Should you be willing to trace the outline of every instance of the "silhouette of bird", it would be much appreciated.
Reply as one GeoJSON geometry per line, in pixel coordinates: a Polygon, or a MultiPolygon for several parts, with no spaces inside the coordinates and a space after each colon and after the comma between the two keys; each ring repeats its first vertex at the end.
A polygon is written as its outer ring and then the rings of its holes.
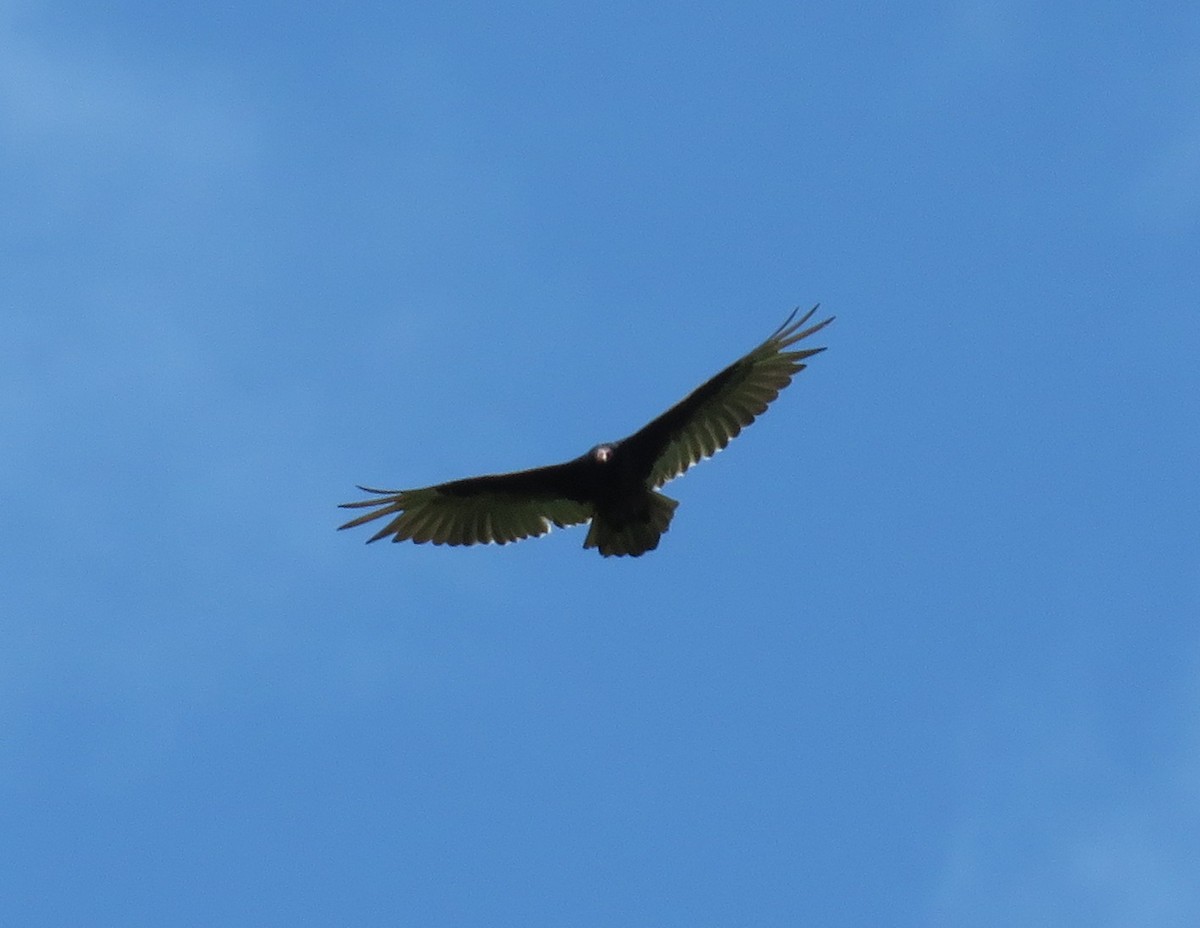
{"type": "Polygon", "coordinates": [[[797,320],[797,310],[763,343],[720,372],[664,413],[623,440],[600,444],[581,456],[563,463],[517,472],[470,477],[418,489],[388,490],[359,487],[373,498],[341,504],[341,508],[372,510],[340,526],[340,530],[393,516],[368,542],[384,539],[451,545],[501,544],[546,534],[552,528],[591,522],[583,548],[595,548],[605,557],[616,555],[638,556],[656,548],[679,503],[657,489],[724,447],[766,409],[809,359],[825,347],[786,350],[827,326],[833,317],[804,328],[819,307],[815,306],[797,320]]]}

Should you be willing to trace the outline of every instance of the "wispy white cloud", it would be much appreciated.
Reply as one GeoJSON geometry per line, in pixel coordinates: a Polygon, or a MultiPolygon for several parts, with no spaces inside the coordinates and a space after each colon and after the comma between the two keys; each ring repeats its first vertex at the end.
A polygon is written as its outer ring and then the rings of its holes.
{"type": "Polygon", "coordinates": [[[1110,810],[1110,815],[1090,832],[1079,836],[1072,851],[1072,875],[1095,901],[1102,915],[1095,924],[1126,928],[1195,925],[1200,917],[1200,865],[1193,835],[1196,818],[1173,807],[1172,797],[1139,797],[1126,806],[1110,810]]]}
{"type": "Polygon", "coordinates": [[[1200,923],[1200,786],[1200,766],[1193,748],[1200,731],[1180,729],[1174,750],[1139,774],[1124,769],[1102,750],[1102,717],[1093,707],[1058,696],[1043,700],[1019,697],[1005,699],[967,749],[959,775],[963,791],[956,828],[949,843],[928,921],[932,925],[979,926],[1042,924],[1104,928],[1180,928],[1200,923]]]}
{"type": "Polygon", "coordinates": [[[1024,3],[1007,0],[957,0],[947,6],[941,29],[941,48],[945,61],[959,69],[975,71],[1006,70],[1018,63],[1027,50],[1028,40],[1026,33],[1029,11],[1024,3]]]}
{"type": "Polygon", "coordinates": [[[15,151],[77,162],[87,160],[101,170],[130,159],[196,165],[244,160],[254,152],[254,138],[247,112],[238,102],[231,76],[203,66],[138,64],[116,59],[99,48],[54,38],[47,30],[23,27],[11,5],[0,9],[0,130],[6,138],[9,158],[15,151]]]}
{"type": "Polygon", "coordinates": [[[1180,119],[1175,128],[1156,140],[1147,140],[1145,158],[1131,184],[1127,195],[1130,211],[1144,221],[1173,228],[1194,224],[1200,216],[1200,113],[1193,113],[1180,119]]]}
{"type": "Polygon", "coordinates": [[[218,428],[200,415],[230,395],[195,321],[229,289],[230,264],[246,249],[224,246],[225,230],[259,158],[257,121],[233,75],[183,58],[125,60],[75,39],[67,40],[29,11],[8,3],[0,8],[0,213],[8,259],[0,273],[5,334],[0,340],[0,424],[12,448],[0,466],[6,488],[0,503],[19,537],[4,559],[21,579],[0,593],[0,612],[10,619],[0,630],[0,686],[6,706],[0,724],[11,725],[28,699],[51,699],[80,688],[102,690],[115,673],[99,656],[138,640],[157,611],[154,579],[165,563],[130,526],[129,510],[155,506],[203,467],[193,466],[198,427],[218,428]],[[96,623],[93,612],[129,597],[127,623],[96,623]],[[89,590],[83,597],[65,592],[75,582],[89,590]],[[52,486],[57,498],[50,504],[41,495],[52,486]]]}
{"type": "Polygon", "coordinates": [[[1200,33],[1200,20],[1194,15],[1173,17],[1158,54],[1146,53],[1138,60],[1135,74],[1140,81],[1140,96],[1126,105],[1127,131],[1126,184],[1117,188],[1117,208],[1135,221],[1173,233],[1184,227],[1195,228],[1200,215],[1200,113],[1195,90],[1200,84],[1200,54],[1196,51],[1200,33]]]}

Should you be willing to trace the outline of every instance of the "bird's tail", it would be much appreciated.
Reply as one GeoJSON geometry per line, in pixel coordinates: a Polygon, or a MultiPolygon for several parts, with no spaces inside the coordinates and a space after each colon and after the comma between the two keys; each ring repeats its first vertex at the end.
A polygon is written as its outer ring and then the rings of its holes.
{"type": "Polygon", "coordinates": [[[657,491],[649,491],[645,497],[647,505],[635,519],[617,522],[611,515],[598,511],[592,519],[589,531],[584,543],[584,548],[597,548],[602,556],[638,556],[657,547],[661,534],[667,531],[676,508],[679,502],[657,491]]]}

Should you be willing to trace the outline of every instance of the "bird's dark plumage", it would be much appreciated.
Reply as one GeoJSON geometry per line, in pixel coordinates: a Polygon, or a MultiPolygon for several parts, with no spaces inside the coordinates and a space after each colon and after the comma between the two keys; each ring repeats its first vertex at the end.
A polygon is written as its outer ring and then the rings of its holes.
{"type": "Polygon", "coordinates": [[[832,317],[805,328],[817,306],[797,320],[795,311],[765,342],[696,389],[677,405],[622,441],[599,445],[583,456],[561,464],[517,472],[468,478],[412,490],[383,490],[359,487],[375,497],[345,504],[341,507],[372,509],[339,527],[345,529],[386,517],[393,517],[369,539],[456,545],[509,542],[545,534],[552,528],[591,522],[583,547],[596,547],[602,555],[640,555],[657,547],[661,534],[667,530],[678,503],[657,489],[725,446],[766,409],[809,358],[825,348],[786,350],[834,321],[832,317]]]}

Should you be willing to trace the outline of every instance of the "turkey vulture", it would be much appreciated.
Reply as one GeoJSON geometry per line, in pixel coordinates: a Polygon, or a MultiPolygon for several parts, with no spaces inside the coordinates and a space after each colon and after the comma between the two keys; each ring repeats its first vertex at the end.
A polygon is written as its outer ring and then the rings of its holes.
{"type": "Polygon", "coordinates": [[[582,456],[563,463],[524,471],[467,478],[412,490],[382,490],[359,486],[373,498],[342,504],[340,508],[372,508],[339,528],[349,528],[394,515],[368,542],[391,536],[392,541],[460,545],[509,542],[545,534],[552,528],[591,522],[583,548],[597,548],[602,556],[622,555],[637,556],[656,548],[679,503],[656,490],[726,445],[766,409],[810,357],[825,349],[821,347],[792,351],[785,350],[830,324],[832,317],[803,329],[816,310],[817,305],[795,322],[796,310],[766,341],[699,387],[675,406],[623,440],[598,445],[582,456]]]}

